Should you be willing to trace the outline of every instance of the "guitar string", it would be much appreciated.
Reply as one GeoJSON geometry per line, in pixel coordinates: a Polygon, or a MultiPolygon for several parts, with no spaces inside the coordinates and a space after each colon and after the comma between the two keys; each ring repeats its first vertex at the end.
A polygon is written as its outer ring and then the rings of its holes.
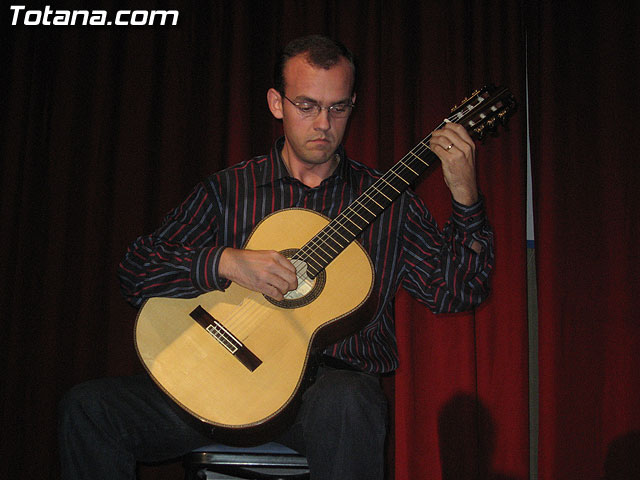
{"type": "Polygon", "coordinates": [[[241,341],[249,335],[258,324],[264,320],[267,310],[264,308],[267,301],[259,292],[252,292],[250,295],[246,296],[244,304],[233,310],[233,312],[229,317],[225,318],[224,325],[237,339],[241,341]]]}

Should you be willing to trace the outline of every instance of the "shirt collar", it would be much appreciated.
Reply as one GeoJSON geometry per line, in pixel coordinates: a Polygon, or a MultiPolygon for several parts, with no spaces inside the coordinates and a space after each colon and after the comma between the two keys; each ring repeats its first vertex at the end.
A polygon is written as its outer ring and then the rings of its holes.
{"type": "MultiPolygon", "coordinates": [[[[297,181],[290,176],[282,157],[282,149],[284,145],[284,135],[276,140],[272,148],[267,162],[266,169],[262,177],[263,181],[260,182],[260,186],[265,185],[277,180],[288,178],[297,181]]],[[[323,183],[331,180],[336,181],[348,178],[347,160],[344,148],[341,143],[336,151],[340,159],[338,166],[329,178],[325,179],[323,183]]]]}

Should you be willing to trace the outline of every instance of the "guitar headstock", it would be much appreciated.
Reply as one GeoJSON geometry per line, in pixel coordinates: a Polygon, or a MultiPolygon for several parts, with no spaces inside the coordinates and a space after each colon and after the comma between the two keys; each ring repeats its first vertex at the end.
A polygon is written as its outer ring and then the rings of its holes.
{"type": "Polygon", "coordinates": [[[488,85],[479,90],[475,91],[470,97],[464,99],[460,105],[453,108],[451,114],[447,120],[453,122],[461,124],[468,130],[470,134],[478,139],[483,139],[487,132],[495,132],[497,128],[498,123],[505,124],[510,116],[515,112],[517,105],[514,97],[507,87],[496,87],[492,85],[488,85]]]}

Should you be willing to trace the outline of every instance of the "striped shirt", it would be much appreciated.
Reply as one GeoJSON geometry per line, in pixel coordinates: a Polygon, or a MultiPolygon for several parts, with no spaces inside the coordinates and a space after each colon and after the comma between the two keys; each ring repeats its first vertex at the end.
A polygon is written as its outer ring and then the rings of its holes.
{"type": "MultiPolygon", "coordinates": [[[[185,201],[166,216],[161,227],[152,234],[139,237],[129,248],[118,270],[122,291],[129,302],[138,307],[149,297],[193,297],[212,290],[223,290],[231,283],[218,275],[218,265],[221,254],[225,247],[242,248],[254,228],[265,216],[280,209],[298,207],[315,210],[332,220],[382,175],[378,172],[346,157],[343,147],[336,151],[341,160],[332,175],[315,188],[308,187],[289,175],[281,157],[282,137],[268,155],[254,158],[220,171],[197,185],[185,201]]],[[[464,311],[483,301],[488,296],[490,272],[493,266],[493,234],[486,220],[483,200],[468,207],[453,202],[452,216],[441,231],[419,197],[408,189],[357,238],[371,258],[375,272],[373,292],[378,301],[373,316],[360,331],[326,348],[325,353],[342,360],[363,371],[381,373],[393,371],[398,364],[394,319],[394,298],[398,288],[403,287],[435,313],[464,311]],[[483,247],[480,254],[469,248],[475,240],[483,247]]]]}

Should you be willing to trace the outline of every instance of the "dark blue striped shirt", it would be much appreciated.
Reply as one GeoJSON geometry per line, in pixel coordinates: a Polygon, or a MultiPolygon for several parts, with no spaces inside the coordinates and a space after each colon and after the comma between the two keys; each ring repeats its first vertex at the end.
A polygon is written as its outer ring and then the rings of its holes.
{"type": "MultiPolygon", "coordinates": [[[[198,185],[183,203],[167,215],[161,227],[152,234],[139,237],[129,248],[119,267],[119,274],[124,295],[134,306],[140,306],[146,298],[158,296],[175,297],[192,297],[216,289],[225,289],[230,283],[218,275],[217,268],[224,247],[242,248],[257,223],[274,211],[290,207],[299,207],[316,210],[332,220],[382,175],[378,172],[346,157],[343,149],[339,148],[340,163],[332,175],[315,188],[309,188],[289,175],[280,155],[283,139],[279,139],[269,154],[233,166],[217,173],[198,185]]],[[[394,321],[394,296],[401,286],[436,313],[463,311],[482,302],[489,293],[489,274],[493,265],[493,234],[487,222],[482,200],[468,208],[453,201],[453,213],[441,231],[421,199],[409,189],[379,216],[358,239],[370,256],[375,270],[373,294],[377,295],[378,303],[373,317],[359,332],[327,348],[325,353],[341,359],[364,371],[380,373],[392,371],[397,367],[398,361],[394,321]],[[480,254],[469,247],[475,240],[483,247],[480,254]]]]}

